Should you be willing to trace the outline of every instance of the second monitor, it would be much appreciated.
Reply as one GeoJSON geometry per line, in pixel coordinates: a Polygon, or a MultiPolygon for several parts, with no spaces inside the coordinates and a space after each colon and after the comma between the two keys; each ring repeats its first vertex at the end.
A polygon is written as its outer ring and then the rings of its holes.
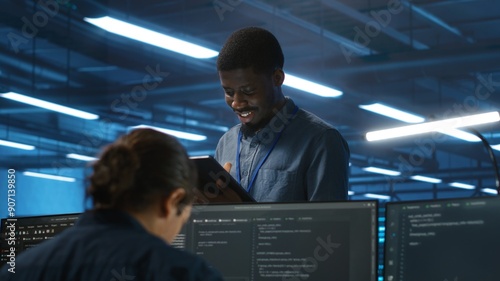
{"type": "Polygon", "coordinates": [[[224,275],[225,279],[230,281],[259,280],[297,280],[322,281],[327,280],[350,281],[377,281],[377,221],[377,201],[352,201],[345,202],[270,203],[248,204],[198,205],[193,208],[191,218],[175,242],[176,246],[192,252],[206,259],[224,275]]]}
{"type": "Polygon", "coordinates": [[[496,281],[500,279],[500,197],[475,197],[473,198],[464,198],[418,201],[392,202],[386,204],[386,228],[384,273],[386,281],[417,281],[428,280],[451,281],[478,280],[483,281],[496,281]]]}

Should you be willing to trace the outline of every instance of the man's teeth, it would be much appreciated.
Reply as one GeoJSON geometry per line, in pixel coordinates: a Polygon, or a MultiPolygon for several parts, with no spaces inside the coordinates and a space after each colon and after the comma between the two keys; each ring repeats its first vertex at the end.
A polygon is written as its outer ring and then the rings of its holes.
{"type": "Polygon", "coordinates": [[[252,113],[250,112],[244,112],[240,114],[242,117],[246,117],[252,113]]]}

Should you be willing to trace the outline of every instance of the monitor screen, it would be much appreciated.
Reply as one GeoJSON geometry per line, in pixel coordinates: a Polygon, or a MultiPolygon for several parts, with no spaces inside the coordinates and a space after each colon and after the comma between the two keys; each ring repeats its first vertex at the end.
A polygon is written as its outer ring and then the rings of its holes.
{"type": "Polygon", "coordinates": [[[386,204],[386,224],[384,270],[385,281],[420,281],[424,280],[449,281],[476,280],[487,281],[500,280],[500,199],[496,197],[475,197],[469,198],[411,202],[392,202],[386,204]]]}
{"type": "Polygon", "coordinates": [[[12,253],[11,248],[14,247],[14,253],[16,256],[43,241],[50,239],[67,228],[74,225],[80,214],[65,214],[63,215],[35,216],[31,217],[26,217],[3,219],[1,221],[1,239],[0,243],[1,247],[0,258],[0,266],[1,266],[8,262],[12,253]]]}
{"type": "Polygon", "coordinates": [[[321,281],[329,280],[348,281],[377,281],[377,239],[378,210],[376,201],[350,201],[346,202],[269,203],[244,203],[217,205],[194,205],[190,219],[174,243],[175,246],[192,252],[204,258],[222,273],[226,280],[232,281],[255,280],[298,280],[321,281]]]}

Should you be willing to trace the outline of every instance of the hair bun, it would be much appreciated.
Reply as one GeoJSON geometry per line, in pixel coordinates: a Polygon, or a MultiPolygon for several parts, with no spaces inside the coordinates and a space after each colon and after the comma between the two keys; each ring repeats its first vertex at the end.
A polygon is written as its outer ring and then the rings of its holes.
{"type": "Polygon", "coordinates": [[[94,174],[90,177],[91,187],[88,191],[94,200],[102,204],[112,204],[112,198],[117,198],[126,191],[134,187],[135,175],[140,165],[139,159],[133,150],[123,145],[110,145],[104,152],[99,159],[93,166],[94,174]]]}

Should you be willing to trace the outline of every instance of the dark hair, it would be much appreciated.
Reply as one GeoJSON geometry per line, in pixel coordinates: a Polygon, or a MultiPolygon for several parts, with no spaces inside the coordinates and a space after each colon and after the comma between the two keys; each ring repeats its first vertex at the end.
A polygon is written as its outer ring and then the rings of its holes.
{"type": "Polygon", "coordinates": [[[175,188],[185,188],[186,195],[179,205],[189,205],[194,199],[194,188],[197,182],[196,169],[193,163],[188,157],[187,153],[183,146],[173,137],[151,129],[137,129],[121,137],[103,150],[100,159],[93,164],[93,173],[89,176],[90,185],[87,191],[87,196],[92,196],[94,207],[108,208],[132,211],[143,211],[162,198],[168,197],[175,188]]]}
{"type": "Polygon", "coordinates": [[[255,73],[271,72],[278,68],[283,68],[284,62],[284,56],[279,43],[275,36],[270,32],[264,29],[256,27],[248,27],[236,31],[230,35],[219,53],[217,61],[217,71],[227,71],[242,68],[252,67],[255,73]]]}

